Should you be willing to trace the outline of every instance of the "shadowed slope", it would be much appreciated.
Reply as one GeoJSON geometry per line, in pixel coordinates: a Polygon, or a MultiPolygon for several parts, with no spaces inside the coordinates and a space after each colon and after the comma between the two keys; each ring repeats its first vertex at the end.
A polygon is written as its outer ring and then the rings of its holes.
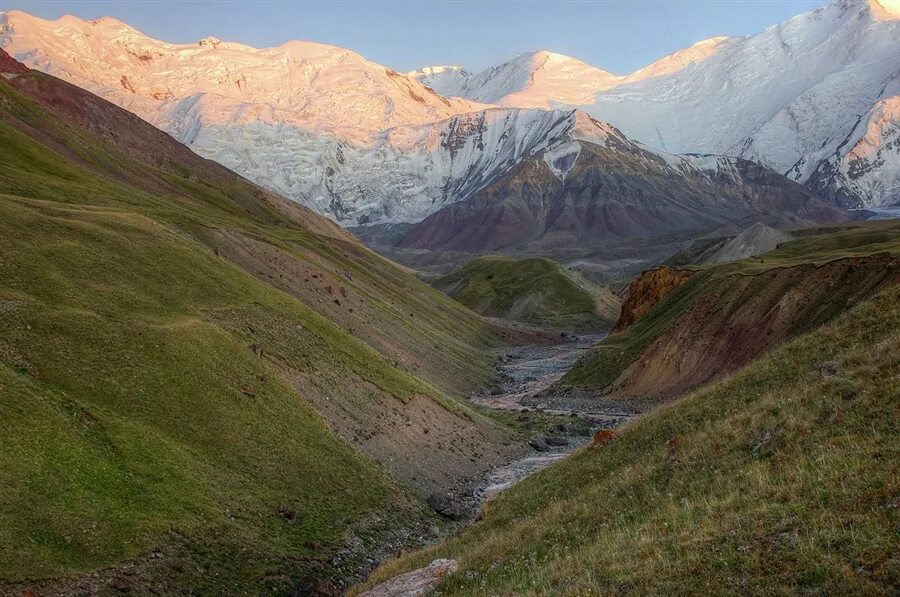
{"type": "Polygon", "coordinates": [[[675,156],[651,151],[612,131],[603,145],[578,140],[565,155],[546,153],[523,161],[470,199],[443,208],[408,229],[396,246],[415,249],[450,250],[478,253],[501,250],[527,249],[532,252],[598,245],[603,242],[710,231],[731,222],[747,225],[758,222],[774,227],[847,221],[850,217],[846,213],[809,192],[805,188],[768,169],[745,160],[711,156],[675,156]]]}

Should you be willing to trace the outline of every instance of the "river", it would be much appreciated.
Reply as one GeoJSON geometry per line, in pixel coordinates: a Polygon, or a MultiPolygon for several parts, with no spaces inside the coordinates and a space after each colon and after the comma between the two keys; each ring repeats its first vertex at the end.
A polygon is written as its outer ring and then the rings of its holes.
{"type": "MultiPolygon", "coordinates": [[[[563,343],[548,346],[534,345],[515,347],[504,350],[497,367],[501,380],[499,384],[487,391],[475,394],[470,398],[474,403],[493,409],[518,411],[539,410],[546,413],[567,416],[575,416],[587,422],[592,430],[603,428],[614,428],[633,417],[631,413],[609,412],[589,409],[579,410],[534,406],[535,397],[561,378],[570,367],[595,344],[605,336],[600,334],[569,335],[563,343]]],[[[541,451],[535,450],[524,457],[497,468],[487,477],[486,481],[475,489],[475,497],[478,504],[489,499],[524,478],[561,460],[590,441],[590,436],[561,433],[568,445],[541,447],[541,451]]]]}

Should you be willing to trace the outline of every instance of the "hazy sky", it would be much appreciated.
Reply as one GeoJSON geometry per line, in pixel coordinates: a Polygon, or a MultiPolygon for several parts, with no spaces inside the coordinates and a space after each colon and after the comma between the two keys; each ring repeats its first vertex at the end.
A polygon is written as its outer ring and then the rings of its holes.
{"type": "Polygon", "coordinates": [[[346,1],[228,0],[217,2],[205,0],[108,0],[104,1],[52,0],[2,0],[2,9],[19,9],[49,19],[68,13],[84,18],[115,16],[154,38],[185,44],[210,35],[259,47],[276,45],[292,39],[311,40],[349,48],[368,58],[401,71],[432,64],[459,64],[477,71],[526,51],[544,48],[572,56],[621,75],[694,42],[717,35],[746,35],[827,4],[826,0],[684,0],[520,1],[346,1]]]}

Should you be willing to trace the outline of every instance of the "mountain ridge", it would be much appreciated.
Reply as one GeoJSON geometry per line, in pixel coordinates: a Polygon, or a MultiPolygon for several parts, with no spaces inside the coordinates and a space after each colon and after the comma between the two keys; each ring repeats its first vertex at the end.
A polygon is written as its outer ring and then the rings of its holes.
{"type": "MultiPolygon", "coordinates": [[[[628,75],[614,75],[576,59],[544,50],[523,54],[504,65],[473,74],[458,67],[433,68],[401,74],[344,49],[311,42],[292,42],[261,50],[212,38],[178,45],[153,40],[115,20],[82,21],[73,16],[46,22],[15,11],[4,13],[0,44],[33,66],[60,75],[131,110],[190,145],[192,149],[347,225],[419,220],[440,204],[465,199],[470,166],[494,161],[492,155],[473,155],[468,165],[447,167],[447,157],[428,154],[427,146],[411,147],[411,138],[425,143],[438,123],[492,108],[492,104],[444,96],[462,94],[515,108],[581,108],[599,120],[610,122],[631,138],[665,151],[733,155],[761,162],[848,208],[900,202],[895,79],[890,58],[900,53],[900,29],[891,4],[861,4],[841,1],[744,38],[710,38],[678,51],[628,75]],[[107,36],[109,47],[122,50],[115,56],[81,48],[84,30],[107,36]],[[177,66],[178,81],[155,73],[159,61],[177,66]],[[736,106],[749,106],[738,113],[741,130],[733,130],[736,106]],[[376,175],[363,181],[355,174],[364,167],[376,175]],[[406,210],[397,206],[395,198],[420,205],[406,210]],[[843,141],[854,134],[864,145],[843,141]],[[434,83],[440,94],[416,79],[434,83]],[[281,66],[260,66],[262,58],[281,66]],[[660,109],[658,98],[665,98],[668,107],[660,109]],[[353,165],[341,160],[353,153],[353,165]]],[[[482,181],[501,173],[478,170],[482,181]]]]}
{"type": "MultiPolygon", "coordinates": [[[[789,226],[849,220],[847,213],[809,192],[806,188],[751,161],[719,156],[674,156],[631,141],[611,126],[603,139],[571,138],[552,149],[527,158],[466,200],[451,203],[405,230],[395,245],[405,249],[472,252],[509,251],[548,251],[594,246],[603,241],[661,237],[667,234],[709,232],[727,223],[789,226]]],[[[583,115],[583,121],[597,122],[583,115]]]]}

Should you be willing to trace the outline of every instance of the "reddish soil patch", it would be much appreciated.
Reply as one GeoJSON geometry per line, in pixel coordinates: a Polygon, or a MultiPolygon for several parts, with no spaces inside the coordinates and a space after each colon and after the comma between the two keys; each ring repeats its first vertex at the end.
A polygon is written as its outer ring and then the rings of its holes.
{"type": "Polygon", "coordinates": [[[612,430],[601,429],[594,433],[592,446],[599,447],[605,446],[615,440],[618,434],[612,430]]]}

